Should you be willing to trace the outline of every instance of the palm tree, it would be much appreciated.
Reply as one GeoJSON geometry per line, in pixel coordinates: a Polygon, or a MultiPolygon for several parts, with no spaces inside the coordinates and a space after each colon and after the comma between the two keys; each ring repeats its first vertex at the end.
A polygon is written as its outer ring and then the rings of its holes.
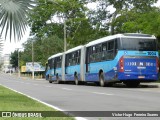
{"type": "Polygon", "coordinates": [[[2,56],[1,58],[2,54],[3,48],[3,43],[4,43],[3,39],[0,38],[0,68],[1,70],[2,62],[2,56]]]}
{"type": "Polygon", "coordinates": [[[0,38],[0,55],[1,57],[1,53],[3,48],[3,41],[4,43],[3,39],[0,38]]]}
{"type": "Polygon", "coordinates": [[[28,14],[29,10],[34,6],[34,0],[0,0],[0,37],[4,36],[5,40],[9,35],[10,41],[14,39],[16,41],[21,39],[25,33],[26,29],[28,26],[28,18],[29,20],[28,14]]]}

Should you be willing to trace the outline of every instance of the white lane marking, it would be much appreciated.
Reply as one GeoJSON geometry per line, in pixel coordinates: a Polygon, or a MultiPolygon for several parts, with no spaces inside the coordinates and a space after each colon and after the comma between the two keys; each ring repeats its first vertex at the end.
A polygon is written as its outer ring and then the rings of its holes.
{"type": "Polygon", "coordinates": [[[51,86],[43,86],[46,87],[53,87],[51,86]]]}
{"type": "MultiPolygon", "coordinates": [[[[66,114],[65,110],[63,110],[57,107],[42,101],[36,98],[30,96],[21,92],[15,90],[4,85],[0,84],[0,85],[5,87],[13,91],[22,95],[28,96],[27,97],[37,101],[43,104],[45,104],[45,105],[50,107],[59,111],[61,111],[65,114],[66,114]]],[[[88,120],[88,119],[81,117],[76,117],[75,116],[76,120],[88,120]]]]}
{"type": "Polygon", "coordinates": [[[113,94],[103,93],[97,92],[93,92],[91,93],[102,95],[115,95],[113,94]]]}
{"type": "Polygon", "coordinates": [[[63,88],[61,89],[71,91],[72,89],[67,88],[63,88]]]}
{"type": "Polygon", "coordinates": [[[149,92],[160,93],[160,89],[156,90],[158,89],[148,89],[150,90],[146,89],[125,89],[129,91],[140,92],[149,92]]]}
{"type": "Polygon", "coordinates": [[[147,92],[151,92],[153,90],[143,89],[125,89],[131,91],[135,91],[138,92],[136,91],[147,92]]]}
{"type": "Polygon", "coordinates": [[[147,92],[151,92],[151,90],[143,89],[140,90],[139,88],[137,91],[147,92]]]}

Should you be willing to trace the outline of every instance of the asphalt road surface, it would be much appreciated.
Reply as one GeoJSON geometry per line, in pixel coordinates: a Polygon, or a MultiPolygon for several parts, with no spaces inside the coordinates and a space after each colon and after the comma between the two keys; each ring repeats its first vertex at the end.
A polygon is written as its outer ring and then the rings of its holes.
{"type": "MultiPolygon", "coordinates": [[[[127,119],[129,119],[128,118],[120,117],[110,117],[95,115],[98,114],[102,113],[105,111],[156,111],[160,111],[160,88],[159,84],[155,83],[149,84],[142,84],[137,88],[127,88],[125,85],[121,84],[116,85],[112,87],[100,87],[92,84],[86,85],[81,85],[77,86],[72,84],[58,84],[54,83],[50,84],[48,81],[44,80],[34,80],[27,78],[19,78],[13,75],[6,74],[2,73],[0,73],[0,85],[5,86],[25,94],[44,102],[54,106],[65,111],[96,111],[93,114],[94,118],[91,116],[93,115],[85,116],[81,116],[88,119],[97,119],[100,120],[106,119],[109,120],[114,120],[121,119],[119,120],[127,119]]],[[[139,118],[147,120],[153,119],[155,120],[160,119],[160,117],[139,118]]],[[[130,118],[131,119],[140,119],[138,118],[130,118]]]]}

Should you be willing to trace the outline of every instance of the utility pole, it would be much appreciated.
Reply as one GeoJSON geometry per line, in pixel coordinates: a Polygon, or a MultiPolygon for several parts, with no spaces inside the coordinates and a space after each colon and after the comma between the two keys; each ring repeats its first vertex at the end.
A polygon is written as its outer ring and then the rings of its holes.
{"type": "Polygon", "coordinates": [[[19,61],[20,58],[19,53],[19,49],[23,49],[21,48],[16,48],[18,51],[18,77],[20,77],[20,61],[19,63],[20,59],[19,61]]]}
{"type": "MultiPolygon", "coordinates": [[[[66,21],[65,12],[63,17],[64,21],[64,29],[63,27],[64,31],[64,53],[67,49],[67,45],[66,36],[67,33],[66,32],[66,21]]],[[[53,4],[57,4],[59,6],[63,9],[65,9],[63,5],[62,7],[62,5],[58,3],[53,0],[51,0],[53,4]]],[[[46,4],[46,0],[45,0],[45,4],[46,4]]]]}
{"type": "Polygon", "coordinates": [[[33,38],[32,41],[32,79],[34,79],[34,51],[33,38]]]}
{"type": "Polygon", "coordinates": [[[64,53],[67,49],[67,45],[66,38],[66,21],[64,17],[64,53]]]}
{"type": "Polygon", "coordinates": [[[18,77],[20,77],[20,70],[19,57],[19,47],[18,49],[18,77]]]}

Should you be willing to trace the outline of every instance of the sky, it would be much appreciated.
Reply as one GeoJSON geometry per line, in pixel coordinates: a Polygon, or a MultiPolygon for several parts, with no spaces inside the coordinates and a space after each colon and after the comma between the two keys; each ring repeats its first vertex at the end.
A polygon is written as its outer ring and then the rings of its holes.
{"type": "Polygon", "coordinates": [[[26,42],[29,37],[30,29],[31,28],[28,28],[23,38],[19,41],[15,42],[14,40],[10,42],[10,40],[8,39],[4,40],[4,46],[3,47],[2,56],[6,54],[11,54],[11,52],[13,52],[18,48],[22,48],[22,49],[19,50],[23,50],[23,46],[21,45],[25,42],[26,42]]]}
{"type": "MultiPolygon", "coordinates": [[[[4,43],[2,54],[2,56],[6,54],[11,54],[11,52],[14,52],[17,48],[23,48],[22,44],[27,41],[28,37],[29,37],[30,29],[29,27],[26,32],[24,37],[18,42],[19,41],[15,42],[15,41],[10,42],[10,40],[5,40],[4,43]]],[[[160,0],[158,0],[158,2],[154,5],[160,7],[160,0]]],[[[91,6],[93,6],[92,4],[91,6]]],[[[20,49],[22,50],[24,49],[20,49]]]]}

